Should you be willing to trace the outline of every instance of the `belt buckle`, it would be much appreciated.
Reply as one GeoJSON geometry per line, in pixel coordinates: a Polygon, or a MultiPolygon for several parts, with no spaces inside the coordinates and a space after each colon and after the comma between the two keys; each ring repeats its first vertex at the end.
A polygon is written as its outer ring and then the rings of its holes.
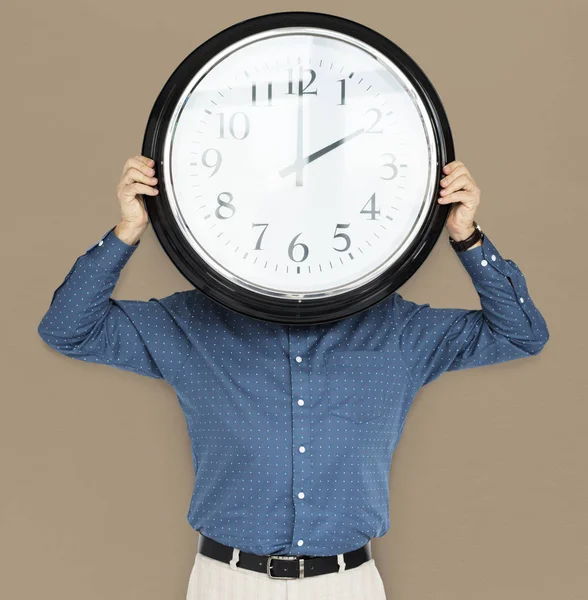
{"type": "Polygon", "coordinates": [[[269,555],[267,562],[267,574],[270,578],[275,579],[298,579],[304,577],[304,559],[295,556],[269,555]],[[298,560],[299,572],[299,577],[280,576],[276,576],[272,575],[271,570],[271,562],[273,559],[280,560],[298,560]]]}

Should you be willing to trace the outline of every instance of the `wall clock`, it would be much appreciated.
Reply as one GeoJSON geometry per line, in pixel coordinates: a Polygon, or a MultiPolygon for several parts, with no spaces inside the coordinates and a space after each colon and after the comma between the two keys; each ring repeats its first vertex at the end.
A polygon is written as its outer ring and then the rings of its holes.
{"type": "Polygon", "coordinates": [[[420,67],[395,43],[368,27],[337,16],[306,12],[283,12],[250,18],[221,31],[189,54],[169,77],[153,105],[144,134],[142,153],[156,160],[159,195],[144,197],[155,235],[176,267],[198,289],[226,307],[257,319],[294,325],[320,324],[344,318],[377,304],[405,283],[423,263],[442,232],[450,206],[437,203],[442,167],[455,158],[449,122],[437,92],[420,67]]]}

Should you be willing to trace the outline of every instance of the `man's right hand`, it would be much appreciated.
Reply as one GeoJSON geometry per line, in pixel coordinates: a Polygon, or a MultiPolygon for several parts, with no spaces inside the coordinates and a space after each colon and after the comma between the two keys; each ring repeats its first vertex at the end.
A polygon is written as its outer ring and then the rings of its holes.
{"type": "Polygon", "coordinates": [[[115,228],[114,232],[121,240],[130,245],[136,244],[147,227],[149,222],[142,196],[143,194],[156,195],[160,192],[154,186],[158,181],[154,174],[154,161],[150,158],[140,155],[127,159],[120,180],[117,186],[117,193],[121,209],[121,221],[115,228]]]}

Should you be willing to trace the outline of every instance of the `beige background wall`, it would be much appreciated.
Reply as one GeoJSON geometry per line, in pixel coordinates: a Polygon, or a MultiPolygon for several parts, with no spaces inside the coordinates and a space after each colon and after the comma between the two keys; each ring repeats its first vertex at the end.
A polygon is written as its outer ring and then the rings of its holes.
{"type": "MultiPolygon", "coordinates": [[[[586,112],[587,4],[580,0],[411,1],[311,2],[202,2],[14,1],[2,4],[0,41],[2,62],[2,217],[0,224],[2,268],[0,368],[0,597],[8,599],[111,600],[183,599],[198,539],[185,519],[193,481],[189,442],[183,417],[171,388],[163,382],[63,357],[43,344],[35,330],[55,290],[77,257],[118,221],[115,186],[126,157],[139,153],[145,124],[158,91],[179,62],[206,38],[234,22],[263,13],[290,9],[328,12],[355,19],[386,34],[418,62],[438,89],[452,124],[458,158],[468,166],[483,192],[478,221],[505,257],[514,260],[524,272],[531,295],[548,322],[551,338],[541,355],[500,365],[446,374],[418,393],[393,460],[390,484],[391,527],[386,536],[373,542],[375,557],[392,600],[580,600],[588,597],[588,397],[586,379],[586,112]]],[[[444,234],[425,264],[401,290],[405,298],[435,306],[479,308],[479,298],[444,234]]],[[[114,291],[117,298],[146,299],[191,287],[172,266],[150,229],[114,291]]]]}

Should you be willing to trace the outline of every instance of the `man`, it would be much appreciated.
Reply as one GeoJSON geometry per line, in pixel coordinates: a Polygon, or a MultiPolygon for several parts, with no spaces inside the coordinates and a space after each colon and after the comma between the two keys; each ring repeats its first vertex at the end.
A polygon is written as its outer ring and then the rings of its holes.
{"type": "MultiPolygon", "coordinates": [[[[65,355],[90,362],[101,363],[166,381],[173,386],[185,416],[191,440],[196,480],[187,519],[199,535],[199,546],[188,586],[188,600],[217,599],[298,599],[325,598],[382,600],[385,596],[383,583],[370,551],[370,538],[382,536],[389,528],[388,483],[390,459],[401,435],[410,403],[419,389],[445,372],[503,362],[538,354],[550,337],[545,321],[530,297],[523,274],[514,261],[503,258],[487,236],[460,249],[454,246],[480,297],[481,310],[437,308],[411,302],[396,293],[362,313],[325,325],[289,326],[254,319],[225,308],[195,289],[148,301],[118,300],[110,298],[122,269],[138,246],[148,222],[141,195],[158,195],[153,159],[137,155],[126,162],[117,190],[121,209],[121,222],[79,257],[56,292],[37,330],[45,342],[65,355]]],[[[455,160],[444,167],[439,202],[454,203],[446,224],[451,240],[464,241],[477,231],[474,219],[481,193],[464,163],[455,160]]]]}

